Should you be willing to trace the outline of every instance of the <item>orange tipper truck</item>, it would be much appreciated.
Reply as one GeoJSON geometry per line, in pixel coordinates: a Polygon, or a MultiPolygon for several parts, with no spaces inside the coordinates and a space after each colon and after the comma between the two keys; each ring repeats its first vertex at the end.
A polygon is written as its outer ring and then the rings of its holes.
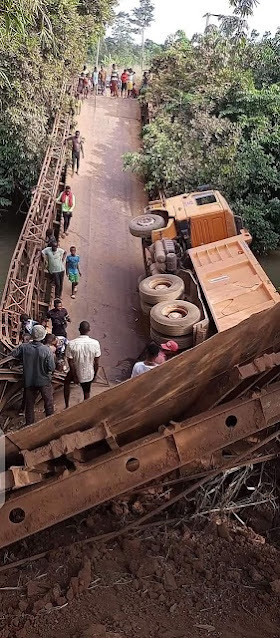
{"type": "Polygon", "coordinates": [[[233,214],[226,200],[219,192],[208,187],[201,187],[199,191],[150,202],[143,215],[135,218],[130,222],[130,231],[132,235],[142,238],[143,253],[146,275],[139,283],[139,288],[141,307],[144,313],[150,316],[150,337],[160,344],[171,339],[176,340],[181,349],[192,347],[213,334],[227,329],[243,321],[251,315],[271,307],[280,301],[280,296],[249,248],[252,239],[247,230],[243,228],[242,218],[233,214]]]}

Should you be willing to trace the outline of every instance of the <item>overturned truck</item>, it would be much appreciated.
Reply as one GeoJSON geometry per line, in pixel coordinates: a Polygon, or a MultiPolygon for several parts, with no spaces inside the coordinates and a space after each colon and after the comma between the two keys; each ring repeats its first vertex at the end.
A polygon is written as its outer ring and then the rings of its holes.
{"type": "Polygon", "coordinates": [[[0,476],[0,488],[5,494],[5,502],[0,511],[0,548],[24,538],[67,518],[174,471],[187,476],[210,471],[222,472],[228,468],[257,463],[266,458],[277,456],[279,452],[278,438],[280,415],[280,304],[276,302],[272,308],[253,314],[247,319],[229,329],[216,334],[195,347],[186,351],[146,374],[118,385],[87,401],[5,437],[5,451],[6,469],[0,476]]]}
{"type": "Polygon", "coordinates": [[[150,202],[143,215],[135,218],[130,222],[130,231],[132,235],[142,238],[143,255],[146,275],[139,283],[140,302],[143,313],[150,316],[150,335],[159,345],[171,338],[176,340],[180,350],[193,347],[212,335],[222,332],[245,320],[253,314],[272,307],[279,302],[280,297],[278,293],[250,249],[251,235],[243,226],[242,218],[233,213],[228,203],[220,192],[202,186],[199,191],[150,202]]]}

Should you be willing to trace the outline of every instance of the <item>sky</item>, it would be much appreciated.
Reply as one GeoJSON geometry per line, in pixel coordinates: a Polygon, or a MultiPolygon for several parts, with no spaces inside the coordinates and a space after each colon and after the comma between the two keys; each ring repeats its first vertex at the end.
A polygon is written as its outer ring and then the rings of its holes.
{"type": "MultiPolygon", "coordinates": [[[[160,43],[164,42],[165,38],[179,29],[184,30],[189,38],[195,33],[200,33],[204,30],[205,22],[203,15],[207,12],[227,15],[231,13],[227,0],[195,0],[191,2],[188,0],[153,0],[155,7],[155,21],[151,27],[147,30],[146,37],[160,43]]],[[[275,32],[280,23],[280,4],[279,0],[260,0],[259,5],[254,12],[254,17],[250,19],[249,23],[250,29],[255,29],[260,33],[267,31],[275,32]]],[[[138,5],[137,0],[119,0],[119,11],[124,11],[128,12],[134,7],[138,5]]],[[[211,19],[211,23],[217,23],[216,19],[211,19]]]]}

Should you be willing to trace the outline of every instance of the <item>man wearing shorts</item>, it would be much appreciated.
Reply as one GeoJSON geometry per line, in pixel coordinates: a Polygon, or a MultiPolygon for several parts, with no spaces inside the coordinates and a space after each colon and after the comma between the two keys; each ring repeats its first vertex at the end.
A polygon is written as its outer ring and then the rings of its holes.
{"type": "Polygon", "coordinates": [[[81,138],[80,131],[76,131],[74,136],[72,135],[67,138],[65,142],[65,145],[68,140],[71,140],[72,144],[72,176],[74,175],[75,167],[76,165],[77,167],[76,173],[79,174],[80,158],[81,152],[84,159],[84,151],[83,144],[84,140],[85,139],[81,138]]]}
{"type": "Polygon", "coordinates": [[[95,378],[99,367],[99,359],[101,355],[100,343],[96,340],[89,337],[90,325],[87,321],[82,321],[79,327],[80,336],[68,343],[66,350],[66,355],[70,369],[65,379],[64,386],[64,391],[65,407],[68,408],[70,395],[70,385],[72,381],[76,384],[80,384],[83,390],[84,400],[88,399],[90,396],[91,385],[95,378]]]}
{"type": "Polygon", "coordinates": [[[125,68],[121,76],[122,85],[121,92],[122,97],[127,97],[127,88],[128,74],[126,69],[125,68]]]}
{"type": "Polygon", "coordinates": [[[70,250],[70,255],[67,256],[66,261],[66,273],[72,285],[72,291],[71,298],[75,300],[75,295],[77,291],[77,287],[79,282],[79,277],[81,276],[80,267],[79,269],[80,257],[76,253],[76,247],[71,245],[70,250]]]}
{"type": "Polygon", "coordinates": [[[133,85],[134,81],[134,72],[131,67],[128,71],[127,89],[127,96],[130,97],[132,96],[133,85]]]}

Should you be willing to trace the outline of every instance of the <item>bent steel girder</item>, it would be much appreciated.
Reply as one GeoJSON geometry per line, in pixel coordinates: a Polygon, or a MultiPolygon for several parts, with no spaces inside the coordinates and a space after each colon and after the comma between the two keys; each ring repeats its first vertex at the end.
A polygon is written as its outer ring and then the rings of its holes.
{"type": "Polygon", "coordinates": [[[64,143],[69,135],[72,114],[63,112],[63,98],[67,89],[65,82],[61,92],[60,107],[57,112],[52,132],[38,181],[25,222],[12,259],[0,305],[0,325],[1,333],[0,338],[4,348],[10,347],[18,343],[19,335],[18,327],[20,314],[24,312],[38,312],[38,304],[45,295],[45,289],[36,285],[42,280],[43,264],[37,257],[38,251],[43,247],[46,231],[53,221],[56,214],[55,197],[58,191],[64,162],[66,148],[64,143]]]}
{"type": "MultiPolygon", "coordinates": [[[[118,445],[118,438],[114,436],[106,423],[85,432],[74,432],[55,441],[44,450],[40,449],[24,453],[26,465],[18,469],[26,472],[27,480],[32,481],[32,476],[36,476],[36,484],[8,493],[6,502],[0,511],[0,548],[21,539],[76,514],[120,495],[179,468],[184,467],[184,472],[194,471],[194,465],[201,469],[202,460],[244,438],[256,435],[261,439],[263,431],[278,424],[280,420],[280,384],[275,384],[271,389],[249,399],[240,401],[236,400],[180,423],[171,422],[167,427],[160,428],[160,433],[153,434],[125,445],[118,445]],[[68,458],[68,463],[58,471],[55,458],[68,458]],[[94,443],[103,440],[103,446],[94,447],[94,443]]],[[[273,436],[278,437],[278,428],[273,436]]]]}

